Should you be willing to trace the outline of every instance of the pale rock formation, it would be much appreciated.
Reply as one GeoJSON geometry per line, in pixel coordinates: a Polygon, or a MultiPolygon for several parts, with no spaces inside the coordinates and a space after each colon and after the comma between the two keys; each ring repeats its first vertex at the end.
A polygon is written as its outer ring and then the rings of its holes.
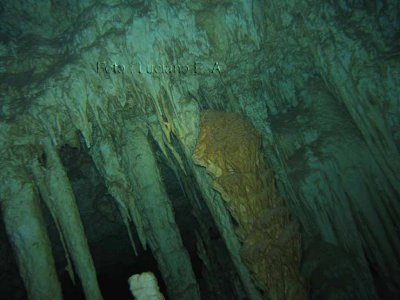
{"type": "Polygon", "coordinates": [[[144,273],[132,275],[128,280],[130,289],[132,294],[136,300],[163,300],[165,299],[161,293],[160,293],[156,278],[153,273],[149,272],[144,272],[144,273]]]}

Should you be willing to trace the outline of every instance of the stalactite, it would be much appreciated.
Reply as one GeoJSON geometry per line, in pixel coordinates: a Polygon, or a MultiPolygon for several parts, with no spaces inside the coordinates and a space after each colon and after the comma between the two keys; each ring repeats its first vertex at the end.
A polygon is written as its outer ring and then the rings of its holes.
{"type": "Polygon", "coordinates": [[[162,182],[152,149],[147,138],[146,131],[141,128],[133,128],[125,131],[126,143],[123,148],[123,159],[125,159],[127,168],[131,169],[128,173],[135,184],[135,189],[140,206],[141,212],[146,217],[145,227],[147,239],[151,249],[158,263],[161,272],[167,287],[169,296],[173,299],[200,299],[199,289],[193,272],[189,256],[183,245],[179,230],[176,224],[173,209],[162,182]]]}
{"type": "Polygon", "coordinates": [[[74,267],[79,277],[87,300],[98,300],[102,299],[96,276],[96,272],[89,249],[73,191],[57,152],[49,139],[45,139],[43,142],[46,158],[46,166],[43,172],[49,197],[46,202],[51,204],[51,209],[54,213],[58,223],[62,231],[62,234],[65,239],[66,245],[73,262],[74,267]]]}
{"type": "Polygon", "coordinates": [[[44,173],[38,159],[33,159],[31,167],[33,176],[36,184],[40,192],[43,201],[49,210],[58,231],[61,243],[65,252],[67,263],[66,269],[71,280],[74,284],[76,283],[75,276],[72,265],[70,254],[67,247],[59,222],[57,218],[58,212],[57,214],[56,208],[51,200],[51,197],[46,184],[44,173]]]}
{"type": "MultiPolygon", "coordinates": [[[[331,49],[321,49],[321,47],[317,47],[314,55],[316,62],[320,67],[330,84],[328,86],[344,103],[355,123],[359,129],[375,159],[384,172],[396,193],[400,196],[399,178],[398,171],[400,168],[400,155],[383,114],[377,107],[370,102],[368,98],[359,92],[349,76],[348,72],[336,56],[332,57],[332,53],[331,49]]],[[[393,204],[397,210],[400,210],[396,200],[393,204]]],[[[346,39],[338,34],[337,39],[346,39]]]]}
{"type": "Polygon", "coordinates": [[[212,189],[212,181],[207,172],[193,165],[192,167],[197,183],[199,186],[203,197],[223,238],[227,248],[230,254],[235,267],[246,292],[247,297],[252,300],[258,300],[262,298],[251,279],[250,273],[244,264],[241,258],[240,253],[241,246],[235,232],[234,226],[229,213],[225,207],[220,195],[212,189]]]}
{"type": "Polygon", "coordinates": [[[290,221],[288,212],[282,199],[275,190],[275,183],[272,171],[267,169],[261,150],[261,139],[250,123],[239,114],[222,112],[209,112],[203,113],[199,139],[193,157],[195,163],[205,166],[214,179],[213,186],[227,203],[227,207],[238,224],[237,234],[243,242],[241,254],[246,264],[252,272],[255,281],[260,288],[268,294],[269,299],[307,299],[307,292],[303,286],[303,282],[299,274],[301,255],[300,236],[295,223],[290,221]]]}
{"type": "Polygon", "coordinates": [[[17,259],[20,274],[24,282],[29,300],[58,299],[62,299],[61,287],[57,277],[53,256],[49,239],[47,235],[46,225],[43,219],[38,200],[35,191],[34,185],[30,180],[28,174],[24,171],[22,166],[17,167],[13,166],[7,170],[3,169],[0,188],[1,204],[4,222],[6,226],[7,233],[17,259]]]}
{"type": "Polygon", "coordinates": [[[132,185],[130,184],[123,167],[121,165],[115,145],[109,137],[105,136],[98,139],[91,149],[90,154],[98,169],[103,175],[108,190],[115,200],[123,219],[129,235],[133,248],[136,249],[130,228],[131,219],[135,226],[138,236],[143,248],[146,249],[146,236],[143,227],[143,221],[138,210],[137,201],[132,191],[132,185]]]}

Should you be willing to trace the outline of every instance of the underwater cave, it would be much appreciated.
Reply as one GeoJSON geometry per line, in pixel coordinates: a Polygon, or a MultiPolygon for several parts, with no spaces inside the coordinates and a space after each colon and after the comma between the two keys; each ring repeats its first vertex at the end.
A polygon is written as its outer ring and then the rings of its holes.
{"type": "Polygon", "coordinates": [[[221,0],[154,0],[127,0],[39,1],[1,0],[0,10],[0,300],[125,300],[193,300],[198,299],[221,300],[388,300],[400,297],[400,1],[221,0]]]}

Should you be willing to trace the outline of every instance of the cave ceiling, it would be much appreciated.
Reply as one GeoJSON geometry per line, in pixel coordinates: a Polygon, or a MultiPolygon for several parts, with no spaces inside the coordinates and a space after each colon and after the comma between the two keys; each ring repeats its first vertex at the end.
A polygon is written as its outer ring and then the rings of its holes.
{"type": "MultiPolygon", "coordinates": [[[[57,279],[62,263],[72,281],[80,281],[86,299],[102,299],[101,285],[96,278],[97,256],[102,250],[103,236],[114,233],[113,240],[122,240],[124,229],[133,257],[146,253],[157,266],[169,299],[199,299],[226,290],[239,299],[366,299],[396,299],[400,294],[400,236],[399,232],[400,202],[400,45],[400,7],[397,1],[271,1],[254,0],[230,1],[121,0],[49,1],[0,1],[0,199],[5,230],[29,299],[61,299],[63,286],[57,279]],[[274,232],[288,243],[284,254],[295,275],[279,275],[285,287],[272,280],[272,274],[255,267],[256,247],[263,253],[256,261],[280,272],[283,266],[274,264],[264,238],[272,221],[280,224],[274,232]],[[218,279],[218,262],[230,270],[223,281],[218,279]],[[198,261],[204,270],[202,281],[193,261],[198,261]],[[337,275],[343,279],[336,291],[337,275]]],[[[112,241],[104,249],[112,258],[112,241]]]]}

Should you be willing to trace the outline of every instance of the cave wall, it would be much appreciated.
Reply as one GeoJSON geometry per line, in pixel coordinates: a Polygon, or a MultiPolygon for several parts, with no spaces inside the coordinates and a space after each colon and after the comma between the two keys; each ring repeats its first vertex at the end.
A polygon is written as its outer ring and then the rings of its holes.
{"type": "MultiPolygon", "coordinates": [[[[1,172],[0,199],[7,233],[15,251],[21,274],[26,283],[33,280],[33,275],[24,278],[26,263],[17,258],[25,245],[17,243],[18,230],[6,211],[24,197],[32,201],[45,193],[45,183],[40,183],[40,176],[51,176],[46,180],[49,189],[53,179],[43,163],[43,153],[58,160],[56,152],[65,145],[84,148],[93,160],[117,206],[135,253],[151,244],[149,238],[159,230],[146,224],[149,215],[141,207],[137,181],[142,174],[128,144],[145,145],[146,139],[138,141],[129,129],[136,123],[144,127],[180,178],[191,174],[230,254],[233,265],[240,279],[237,289],[253,300],[261,297],[240,257],[240,243],[235,232],[235,224],[205,170],[193,164],[191,159],[199,132],[201,111],[207,109],[242,113],[261,135],[265,158],[273,170],[280,194],[285,200],[294,218],[300,222],[304,251],[303,274],[310,283],[310,298],[355,299],[387,299],[399,297],[398,283],[400,279],[399,199],[400,143],[399,5],[397,1],[260,1],[128,1],[3,1],[0,6],[0,140],[1,172]],[[187,73],[161,71],[157,64],[190,66],[187,73]],[[194,72],[195,62],[200,62],[199,73],[194,72]],[[22,182],[25,189],[13,192],[22,182]]],[[[79,230],[69,233],[59,227],[66,240],[66,248],[87,290],[97,290],[94,267],[85,275],[79,272],[79,258],[74,258],[74,241],[81,240],[79,250],[91,260],[79,216],[75,209],[75,225],[79,230]]],[[[43,275],[55,273],[45,230],[36,234],[43,248],[36,257],[49,257],[43,275]]],[[[63,187],[68,195],[57,195],[58,200],[68,197],[72,208],[75,200],[63,168],[60,164],[58,174],[64,174],[53,190],[55,196],[63,187]]],[[[46,289],[50,293],[59,293],[56,280],[46,289]]],[[[34,219],[43,227],[40,210],[34,219]]],[[[56,209],[60,219],[67,211],[56,209]]],[[[40,289],[32,285],[28,294],[40,289]]],[[[95,298],[102,297],[97,292],[89,292],[95,298]]],[[[171,209],[170,198],[165,205],[171,209]]]]}

